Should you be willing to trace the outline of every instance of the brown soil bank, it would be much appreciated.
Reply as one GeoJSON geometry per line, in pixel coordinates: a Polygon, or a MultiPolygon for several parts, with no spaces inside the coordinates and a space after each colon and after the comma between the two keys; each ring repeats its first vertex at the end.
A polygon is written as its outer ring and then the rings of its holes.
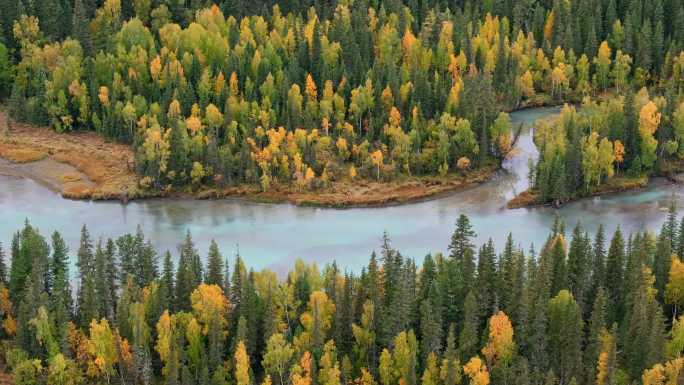
{"type": "MultiPolygon", "coordinates": [[[[138,193],[136,176],[129,165],[133,165],[133,154],[129,146],[109,142],[94,133],[80,133],[59,134],[49,129],[11,121],[9,130],[0,130],[0,157],[14,164],[4,163],[0,171],[34,179],[68,198],[97,199],[120,199],[124,197],[135,197],[138,193]]],[[[3,126],[6,121],[5,111],[0,110],[0,121],[3,126]]]]}
{"type": "MultiPolygon", "coordinates": [[[[161,196],[206,199],[241,197],[258,202],[288,202],[298,205],[334,207],[359,207],[391,205],[426,199],[465,189],[488,180],[497,168],[492,166],[462,174],[456,173],[443,177],[407,177],[393,182],[381,182],[365,180],[332,182],[328,188],[312,191],[300,190],[293,186],[275,185],[267,192],[261,192],[257,186],[249,185],[224,188],[206,188],[191,192],[170,191],[166,192],[144,190],[139,187],[138,178],[133,169],[134,159],[133,152],[129,146],[108,141],[93,132],[57,133],[49,129],[11,121],[9,132],[0,129],[0,161],[0,173],[24,177],[33,179],[68,198],[79,199],[117,199],[126,200],[161,196]]],[[[6,120],[4,111],[0,109],[0,128],[6,120]]]]}
{"type": "MultiPolygon", "coordinates": [[[[630,177],[618,176],[611,178],[609,181],[587,194],[578,196],[564,202],[557,202],[556,205],[566,203],[585,198],[610,194],[627,191],[635,190],[647,187],[649,180],[648,176],[642,176],[630,177]]],[[[532,207],[548,205],[553,205],[555,202],[541,202],[537,193],[533,190],[525,190],[506,203],[509,209],[514,209],[526,207],[532,207]]]]}
{"type": "Polygon", "coordinates": [[[214,199],[228,197],[244,197],[252,201],[265,202],[287,202],[302,206],[313,206],[342,208],[388,206],[430,199],[466,189],[489,180],[495,171],[496,167],[489,167],[471,172],[463,175],[451,174],[445,177],[407,177],[397,181],[387,182],[381,182],[365,180],[332,182],[328,188],[314,191],[300,191],[288,186],[276,186],[266,192],[260,192],[256,186],[244,186],[221,189],[207,189],[193,194],[196,198],[205,199],[214,199]]]}

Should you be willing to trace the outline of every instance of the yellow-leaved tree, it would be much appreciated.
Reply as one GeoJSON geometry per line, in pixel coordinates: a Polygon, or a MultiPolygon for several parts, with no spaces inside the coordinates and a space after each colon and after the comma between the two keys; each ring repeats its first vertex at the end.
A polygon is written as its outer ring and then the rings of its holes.
{"type": "Polygon", "coordinates": [[[664,364],[656,364],[651,368],[645,370],[642,376],[642,385],[674,385],[681,382],[680,377],[681,371],[684,366],[684,358],[680,357],[669,361],[664,364]]]}
{"type": "Polygon", "coordinates": [[[601,336],[601,349],[597,363],[596,378],[596,385],[607,385],[614,384],[617,370],[617,361],[615,336],[608,331],[604,330],[601,336]]]}
{"type": "Polygon", "coordinates": [[[660,123],[661,115],[658,111],[658,108],[653,101],[648,101],[641,109],[639,115],[639,131],[641,139],[641,162],[643,167],[648,170],[652,168],[656,160],[656,150],[658,143],[654,136],[655,133],[660,123]]]}
{"type": "Polygon", "coordinates": [[[292,385],[311,385],[312,381],[311,374],[311,355],[308,350],[302,354],[299,364],[294,366],[291,371],[291,381],[292,385]]]}
{"type": "Polygon", "coordinates": [[[250,366],[249,359],[244,342],[240,341],[237,346],[234,357],[235,361],[235,377],[236,385],[251,385],[250,372],[250,366]]]}
{"type": "Polygon", "coordinates": [[[611,49],[607,42],[603,41],[600,46],[597,55],[594,59],[594,63],[596,66],[596,80],[604,90],[608,87],[611,59],[611,49]]]}
{"type": "Polygon", "coordinates": [[[487,345],[482,349],[482,353],[485,357],[489,366],[499,365],[506,366],[511,360],[515,351],[515,344],[513,340],[513,328],[510,320],[504,312],[500,311],[489,318],[489,339],[487,345]]]}
{"type": "Polygon", "coordinates": [[[489,371],[482,361],[479,357],[476,356],[471,358],[467,364],[463,368],[464,373],[468,376],[470,380],[469,385],[488,385],[490,381],[489,371]]]}
{"type": "Polygon", "coordinates": [[[110,377],[115,373],[114,365],[119,361],[119,355],[117,351],[117,340],[114,333],[110,327],[109,322],[104,318],[100,321],[92,320],[90,327],[90,337],[88,341],[88,353],[93,357],[93,361],[89,362],[88,373],[91,377],[100,377],[105,379],[109,383],[110,377]]]}
{"type": "Polygon", "coordinates": [[[674,309],[673,315],[673,319],[676,319],[679,307],[684,304],[684,264],[675,254],[671,258],[671,262],[668,279],[665,291],[665,297],[666,303],[673,305],[674,309]]]}
{"type": "Polygon", "coordinates": [[[305,331],[295,337],[293,344],[300,353],[311,349],[318,350],[322,349],[325,340],[332,324],[332,320],[335,313],[336,306],[323,291],[317,290],[310,294],[307,310],[300,317],[300,321],[305,331]]]}

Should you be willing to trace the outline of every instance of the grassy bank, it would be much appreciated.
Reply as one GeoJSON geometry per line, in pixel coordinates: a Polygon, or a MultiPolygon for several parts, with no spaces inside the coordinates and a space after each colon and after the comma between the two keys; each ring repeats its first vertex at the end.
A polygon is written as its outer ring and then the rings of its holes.
{"type": "MultiPolygon", "coordinates": [[[[34,178],[68,198],[85,199],[121,199],[125,197],[133,198],[145,195],[138,187],[138,179],[131,167],[133,163],[133,154],[129,146],[110,142],[92,132],[84,132],[65,134],[60,134],[46,128],[10,121],[8,129],[0,130],[0,157],[16,164],[21,164],[25,167],[12,167],[13,174],[25,173],[27,177],[34,178]]],[[[7,122],[4,111],[0,110],[0,121],[3,125],[7,122]]]]}
{"type": "Polygon", "coordinates": [[[549,205],[559,205],[585,198],[598,196],[640,189],[648,186],[649,178],[646,174],[639,176],[616,176],[610,179],[605,183],[586,192],[580,193],[562,202],[548,202],[542,201],[538,192],[533,189],[526,190],[507,202],[507,207],[511,209],[549,205]]]}

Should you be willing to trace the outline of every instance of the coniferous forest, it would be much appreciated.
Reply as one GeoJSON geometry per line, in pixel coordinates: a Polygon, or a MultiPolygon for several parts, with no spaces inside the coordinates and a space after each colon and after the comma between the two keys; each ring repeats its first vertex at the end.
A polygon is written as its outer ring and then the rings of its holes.
{"type": "MultiPolygon", "coordinates": [[[[529,188],[508,203],[510,207],[565,203],[582,197],[644,187],[652,177],[676,178],[684,169],[684,0],[271,0],[0,0],[0,115],[0,167],[13,159],[55,160],[42,136],[38,155],[20,147],[14,135],[43,131],[76,144],[96,138],[99,149],[121,146],[132,152],[131,161],[115,164],[135,176],[136,189],[154,193],[253,187],[263,192],[281,189],[321,194],[335,182],[361,188],[371,183],[441,183],[452,177],[486,179],[516,152],[522,129],[508,114],[528,107],[561,106],[559,114],[536,121],[531,136],[540,156],[529,164],[529,188]]],[[[8,372],[14,385],[611,385],[684,385],[684,226],[673,201],[661,229],[626,233],[599,228],[595,233],[557,217],[542,247],[517,243],[513,233],[499,250],[491,239],[479,245],[469,217],[460,214],[445,253],[404,256],[385,232],[364,268],[353,272],[341,261],[319,266],[299,260],[288,263],[286,271],[254,270],[241,254],[229,255],[214,242],[201,255],[190,233],[159,251],[141,228],[130,234],[93,234],[83,225],[78,248],[70,248],[60,232],[46,233],[27,221],[0,250],[0,385],[8,372]]],[[[62,182],[104,179],[103,173],[82,171],[88,166],[74,161],[62,182]]]]}
{"type": "Polygon", "coordinates": [[[393,247],[388,233],[379,240],[379,248],[360,272],[350,272],[333,263],[320,267],[300,261],[286,274],[251,270],[239,254],[229,258],[212,242],[207,255],[200,256],[189,231],[174,253],[157,253],[141,230],[112,239],[96,238],[83,226],[78,250],[69,250],[59,232],[46,236],[28,222],[16,232],[0,264],[0,309],[5,362],[16,384],[260,384],[299,385],[380,384],[384,385],[591,384],[677,384],[682,382],[684,339],[680,307],[684,304],[684,264],[678,256],[684,253],[684,224],[672,208],[658,235],[647,231],[624,235],[619,227],[610,235],[601,227],[592,236],[578,223],[571,231],[557,218],[540,250],[522,248],[510,234],[503,250],[496,250],[491,240],[477,247],[473,242],[475,234],[468,216],[459,216],[446,253],[427,254],[421,261],[405,257],[393,247]]]}

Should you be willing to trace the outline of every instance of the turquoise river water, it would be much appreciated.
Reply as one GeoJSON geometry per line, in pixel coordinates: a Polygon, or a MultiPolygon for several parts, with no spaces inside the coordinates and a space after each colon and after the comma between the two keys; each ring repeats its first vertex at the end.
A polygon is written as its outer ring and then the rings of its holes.
{"type": "Polygon", "coordinates": [[[233,255],[238,248],[248,265],[257,269],[269,267],[281,272],[292,266],[296,257],[322,265],[335,259],[342,268],[357,271],[367,263],[370,253],[379,246],[383,230],[389,233],[393,243],[403,254],[420,260],[427,252],[445,252],[458,214],[470,215],[479,243],[491,237],[500,248],[508,233],[512,232],[516,241],[526,249],[533,243],[537,246],[543,242],[556,213],[564,219],[569,229],[579,220],[592,232],[602,222],[609,231],[619,222],[627,233],[646,228],[656,230],[663,221],[669,200],[673,198],[684,208],[684,187],[657,180],[644,190],[582,200],[559,208],[505,209],[506,201],[527,187],[528,159],[536,159],[537,154],[529,129],[535,120],[558,112],[558,108],[538,108],[511,113],[514,122],[525,124],[525,129],[517,144],[517,152],[504,163],[504,169],[487,183],[437,199],[396,206],[376,208],[332,209],[299,207],[288,204],[259,204],[237,199],[215,200],[153,200],[135,201],[125,205],[118,202],[97,202],[66,200],[31,180],[0,175],[0,239],[6,251],[12,234],[21,227],[27,217],[44,235],[58,229],[65,238],[74,254],[77,247],[80,226],[86,224],[95,238],[118,236],[126,232],[133,232],[139,224],[160,252],[170,249],[174,254],[186,231],[190,230],[201,253],[205,255],[211,238],[216,239],[224,255],[233,255]]]}

